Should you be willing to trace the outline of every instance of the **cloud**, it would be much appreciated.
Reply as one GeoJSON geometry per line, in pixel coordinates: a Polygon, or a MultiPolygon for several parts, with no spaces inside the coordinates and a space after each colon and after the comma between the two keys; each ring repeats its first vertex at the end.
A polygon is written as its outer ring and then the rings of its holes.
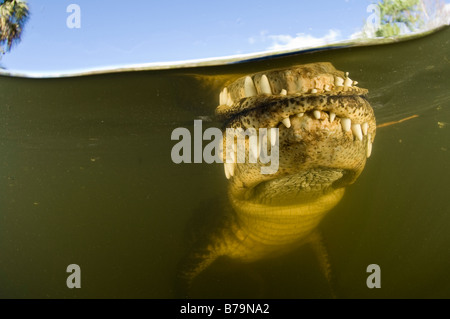
{"type": "Polygon", "coordinates": [[[267,40],[267,36],[268,32],[265,30],[261,30],[259,36],[256,36],[248,38],[248,41],[251,45],[256,44],[259,42],[266,42],[267,40]]]}
{"type": "MultiPolygon", "coordinates": [[[[265,50],[277,51],[303,49],[313,47],[321,46],[338,42],[344,40],[354,40],[362,38],[376,38],[376,28],[373,24],[367,23],[363,27],[351,34],[343,37],[340,30],[336,29],[329,29],[327,33],[321,37],[316,37],[307,33],[298,33],[294,36],[288,34],[270,35],[267,30],[261,31],[259,35],[248,38],[249,45],[266,45],[265,50]]],[[[439,9],[427,18],[426,22],[422,30],[417,31],[426,31],[445,24],[450,24],[450,2],[439,7],[439,9]]],[[[405,26],[400,26],[404,34],[409,33],[405,26]]]]}
{"type": "Polygon", "coordinates": [[[316,37],[309,34],[302,33],[298,33],[294,36],[282,34],[280,35],[269,35],[265,32],[261,32],[260,36],[256,38],[255,37],[249,38],[249,43],[252,44],[256,43],[257,41],[268,42],[272,43],[266,48],[269,50],[284,50],[299,49],[324,45],[335,42],[341,39],[341,32],[338,30],[330,29],[327,34],[321,37],[316,37]]]}

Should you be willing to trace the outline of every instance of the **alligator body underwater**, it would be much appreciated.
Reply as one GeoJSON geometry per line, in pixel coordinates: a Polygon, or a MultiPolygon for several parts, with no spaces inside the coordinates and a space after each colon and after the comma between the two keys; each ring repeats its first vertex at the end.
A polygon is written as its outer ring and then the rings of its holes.
{"type": "MultiPolygon", "coordinates": [[[[367,90],[357,86],[357,82],[351,80],[346,73],[336,70],[330,62],[303,65],[257,73],[242,77],[227,85],[220,93],[220,102],[215,114],[223,121],[223,129],[230,128],[278,128],[279,168],[274,174],[262,174],[260,168],[266,164],[260,162],[250,163],[248,151],[245,162],[224,163],[225,173],[228,179],[228,198],[232,208],[221,228],[211,233],[207,242],[190,254],[183,264],[180,276],[188,285],[199,274],[219,257],[224,256],[245,262],[250,262],[284,253],[309,242],[318,241],[316,229],[322,219],[343,197],[346,186],[354,183],[363,170],[366,160],[370,156],[376,131],[375,114],[366,98],[367,90]]],[[[327,273],[327,261],[321,263],[327,273]]],[[[246,150],[251,147],[246,139],[246,150]]]]}

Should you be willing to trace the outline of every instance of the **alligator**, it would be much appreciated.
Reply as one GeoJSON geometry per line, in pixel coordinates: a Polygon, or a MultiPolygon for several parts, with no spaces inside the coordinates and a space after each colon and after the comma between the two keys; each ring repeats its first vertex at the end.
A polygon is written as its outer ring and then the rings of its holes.
{"type": "Polygon", "coordinates": [[[272,174],[262,174],[260,168],[266,164],[259,162],[253,163],[249,161],[251,145],[248,138],[244,144],[249,151],[244,162],[226,161],[226,137],[224,133],[221,156],[224,160],[225,175],[228,179],[228,199],[232,209],[226,213],[220,227],[210,233],[207,241],[190,253],[182,263],[179,278],[188,287],[198,275],[220,257],[226,257],[245,262],[251,262],[285,253],[307,243],[313,244],[320,256],[319,263],[327,279],[332,277],[326,250],[318,231],[318,225],[325,215],[342,199],[346,187],[356,181],[371,154],[376,131],[376,123],[373,109],[366,98],[368,90],[357,86],[358,82],[349,79],[349,73],[336,70],[330,62],[322,62],[294,66],[288,68],[265,71],[241,77],[224,87],[219,96],[219,105],[216,109],[216,114],[223,124],[224,131],[228,128],[278,128],[277,141],[279,148],[279,169],[272,174]]]}

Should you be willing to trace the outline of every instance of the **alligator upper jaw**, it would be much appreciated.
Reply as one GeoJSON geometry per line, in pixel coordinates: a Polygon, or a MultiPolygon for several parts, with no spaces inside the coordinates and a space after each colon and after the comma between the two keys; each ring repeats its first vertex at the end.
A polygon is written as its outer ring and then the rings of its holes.
{"type": "Polygon", "coordinates": [[[286,97],[293,98],[291,97],[314,95],[318,96],[331,95],[338,95],[359,96],[367,94],[367,90],[356,86],[359,82],[351,80],[348,76],[348,72],[344,73],[335,69],[331,63],[325,62],[297,66],[285,69],[280,69],[257,73],[244,77],[238,79],[224,88],[219,95],[219,105],[215,112],[221,117],[226,117],[254,108],[259,108],[259,101],[265,102],[265,97],[273,97],[276,99],[286,97]]]}
{"type": "Polygon", "coordinates": [[[359,125],[364,132],[368,131],[374,139],[375,127],[375,119],[373,111],[365,97],[367,90],[356,86],[358,82],[350,80],[347,73],[336,70],[331,63],[322,62],[263,72],[240,78],[223,89],[219,96],[219,105],[216,109],[217,116],[225,122],[225,127],[262,128],[271,128],[283,123],[288,127],[290,126],[290,117],[310,113],[317,117],[327,115],[331,123],[335,118],[342,119],[343,128],[347,130],[352,128],[352,124],[356,125],[354,129],[359,131],[359,125]]]}

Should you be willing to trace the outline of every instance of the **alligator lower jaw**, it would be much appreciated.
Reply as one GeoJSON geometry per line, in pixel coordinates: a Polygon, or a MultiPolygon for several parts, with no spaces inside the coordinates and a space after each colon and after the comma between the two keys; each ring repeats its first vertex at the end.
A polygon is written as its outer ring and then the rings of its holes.
{"type": "MultiPolygon", "coordinates": [[[[291,116],[288,125],[284,123],[278,123],[279,133],[279,151],[280,169],[274,174],[263,175],[259,173],[262,164],[256,163],[224,163],[229,166],[233,165],[234,176],[230,180],[229,196],[235,210],[240,215],[268,214],[272,211],[275,219],[282,216],[284,212],[303,215],[302,210],[308,215],[313,210],[318,216],[322,216],[338,202],[340,198],[334,194],[343,194],[343,188],[354,182],[362,171],[367,157],[370,156],[373,138],[370,132],[375,133],[375,125],[374,120],[368,119],[370,124],[364,125],[346,123],[346,121],[325,111],[310,110],[302,114],[291,116]]],[[[348,119],[350,114],[343,112],[339,113],[343,115],[348,119]]]]}
{"type": "Polygon", "coordinates": [[[266,213],[272,211],[294,210],[298,208],[310,207],[316,207],[321,210],[320,202],[335,192],[342,190],[347,186],[355,181],[361,172],[336,168],[318,167],[305,170],[300,170],[294,173],[281,173],[273,177],[267,176],[264,180],[260,180],[251,185],[241,182],[238,178],[231,180],[229,191],[229,196],[232,203],[236,204],[235,209],[238,212],[256,212],[266,213]]]}
{"type": "Polygon", "coordinates": [[[275,178],[261,182],[254,187],[247,189],[241,189],[241,193],[236,189],[233,195],[236,198],[240,198],[251,204],[263,205],[269,207],[276,207],[301,205],[316,201],[320,197],[326,195],[334,190],[351,184],[356,178],[356,172],[335,168],[319,167],[275,178]]]}

